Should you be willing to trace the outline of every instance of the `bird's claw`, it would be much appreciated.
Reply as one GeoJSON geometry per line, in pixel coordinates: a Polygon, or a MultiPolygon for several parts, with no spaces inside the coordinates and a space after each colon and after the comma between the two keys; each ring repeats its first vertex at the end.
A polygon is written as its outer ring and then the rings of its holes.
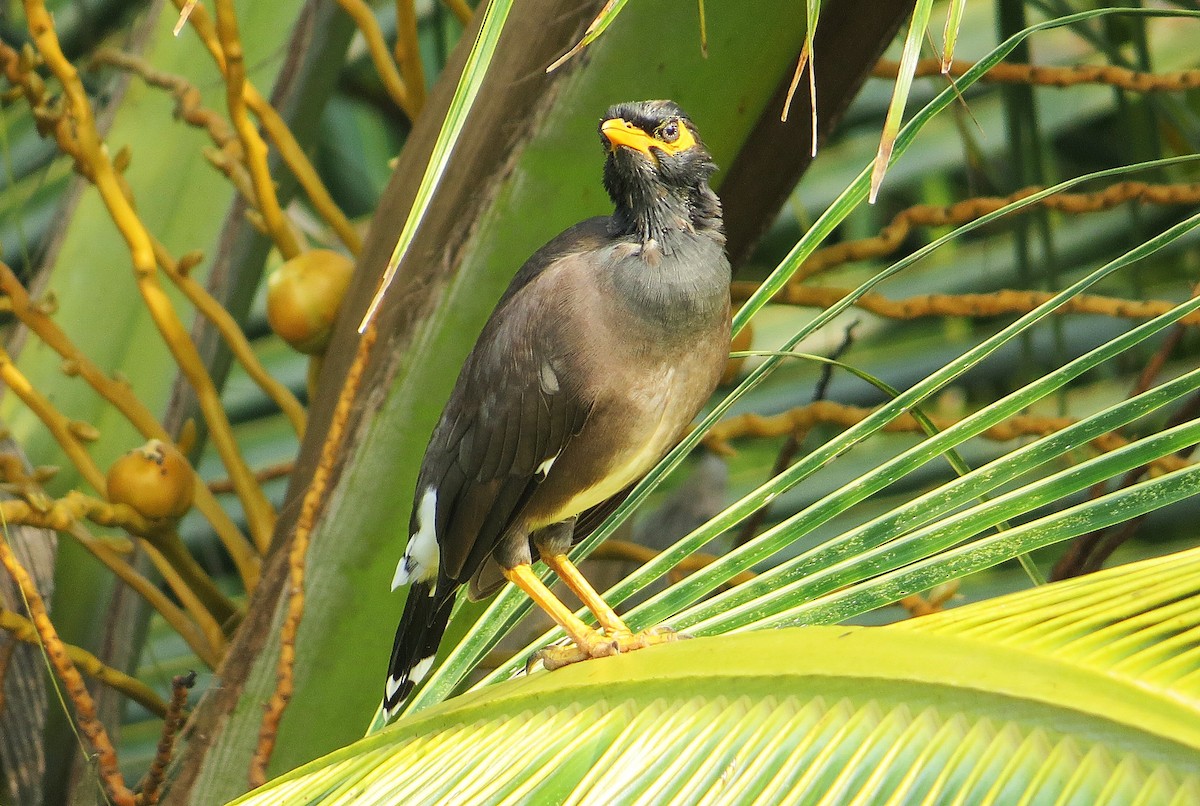
{"type": "Polygon", "coordinates": [[[589,659],[611,656],[641,649],[658,644],[681,640],[691,637],[662,626],[647,629],[635,634],[628,631],[617,631],[610,635],[598,632],[588,636],[583,642],[576,642],[563,646],[551,646],[543,648],[532,655],[526,665],[527,674],[539,663],[549,671],[589,659]]]}
{"type": "Polygon", "coordinates": [[[551,646],[543,648],[532,655],[527,666],[527,671],[540,662],[543,668],[550,671],[585,660],[596,657],[601,657],[615,653],[610,646],[594,645],[589,653],[573,643],[565,646],[551,646]]]}
{"type": "Polygon", "coordinates": [[[662,625],[648,628],[640,633],[634,638],[639,638],[644,642],[641,646],[649,646],[661,643],[668,643],[683,640],[687,640],[692,637],[684,633],[680,633],[669,627],[662,625]]]}

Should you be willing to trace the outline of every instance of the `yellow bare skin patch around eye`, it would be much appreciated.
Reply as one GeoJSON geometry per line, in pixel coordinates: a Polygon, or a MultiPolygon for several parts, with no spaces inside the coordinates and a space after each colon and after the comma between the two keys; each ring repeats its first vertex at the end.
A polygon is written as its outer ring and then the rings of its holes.
{"type": "Polygon", "coordinates": [[[680,121],[673,121],[678,133],[677,138],[670,142],[663,139],[662,134],[666,126],[662,127],[655,135],[649,134],[639,127],[621,118],[611,118],[602,123],[601,132],[614,149],[620,146],[629,147],[642,153],[652,160],[658,160],[652,149],[657,149],[673,155],[693,147],[697,143],[689,128],[680,121]]]}

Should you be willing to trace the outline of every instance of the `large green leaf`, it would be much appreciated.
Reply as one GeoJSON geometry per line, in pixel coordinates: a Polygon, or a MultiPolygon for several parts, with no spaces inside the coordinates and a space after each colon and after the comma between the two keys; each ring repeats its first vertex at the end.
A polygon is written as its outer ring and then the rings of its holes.
{"type": "Polygon", "coordinates": [[[1200,549],[887,627],[806,627],[695,639],[500,684],[428,709],[274,782],[236,802],[241,806],[278,803],[375,804],[406,802],[492,803],[782,802],[892,804],[929,802],[1186,803],[1200,796],[1200,647],[1185,637],[1200,624],[1200,549]]]}

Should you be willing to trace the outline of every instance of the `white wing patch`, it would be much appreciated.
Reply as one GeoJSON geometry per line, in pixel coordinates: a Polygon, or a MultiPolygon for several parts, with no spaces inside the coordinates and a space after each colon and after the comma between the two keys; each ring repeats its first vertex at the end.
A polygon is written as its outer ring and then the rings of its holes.
{"type": "Polygon", "coordinates": [[[435,523],[437,503],[436,489],[432,486],[428,486],[420,500],[416,522],[417,531],[411,536],[404,555],[398,564],[392,583],[392,590],[415,581],[426,581],[435,578],[439,568],[440,552],[437,540],[435,523]]]}
{"type": "Polygon", "coordinates": [[[409,679],[415,683],[421,682],[428,673],[434,662],[435,656],[430,656],[421,660],[415,664],[409,674],[409,679]]]}
{"type": "Polygon", "coordinates": [[[560,387],[559,380],[552,366],[548,363],[543,363],[540,368],[539,377],[540,385],[543,391],[548,394],[554,394],[560,391],[560,387]]]}
{"type": "Polygon", "coordinates": [[[559,454],[555,454],[544,461],[537,467],[535,472],[538,477],[544,479],[548,473],[556,459],[558,458],[559,454]]]}

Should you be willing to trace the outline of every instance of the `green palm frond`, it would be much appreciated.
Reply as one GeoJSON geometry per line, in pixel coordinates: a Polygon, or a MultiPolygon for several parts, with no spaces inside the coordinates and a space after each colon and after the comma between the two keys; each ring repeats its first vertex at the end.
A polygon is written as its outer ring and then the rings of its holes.
{"type": "Polygon", "coordinates": [[[891,625],[888,629],[936,634],[951,634],[1039,654],[1044,653],[1146,689],[1196,719],[1200,716],[1200,591],[1200,550],[1194,549],[1112,568],[1084,578],[1024,591],[993,600],[891,625]]]}
{"type": "Polygon", "coordinates": [[[783,802],[898,804],[960,798],[966,802],[1187,803],[1200,793],[1200,552],[1192,550],[886,627],[810,627],[737,634],[683,642],[500,684],[426,710],[287,776],[237,802],[241,806],[270,803],[377,804],[404,802],[510,803],[783,802]]]}

